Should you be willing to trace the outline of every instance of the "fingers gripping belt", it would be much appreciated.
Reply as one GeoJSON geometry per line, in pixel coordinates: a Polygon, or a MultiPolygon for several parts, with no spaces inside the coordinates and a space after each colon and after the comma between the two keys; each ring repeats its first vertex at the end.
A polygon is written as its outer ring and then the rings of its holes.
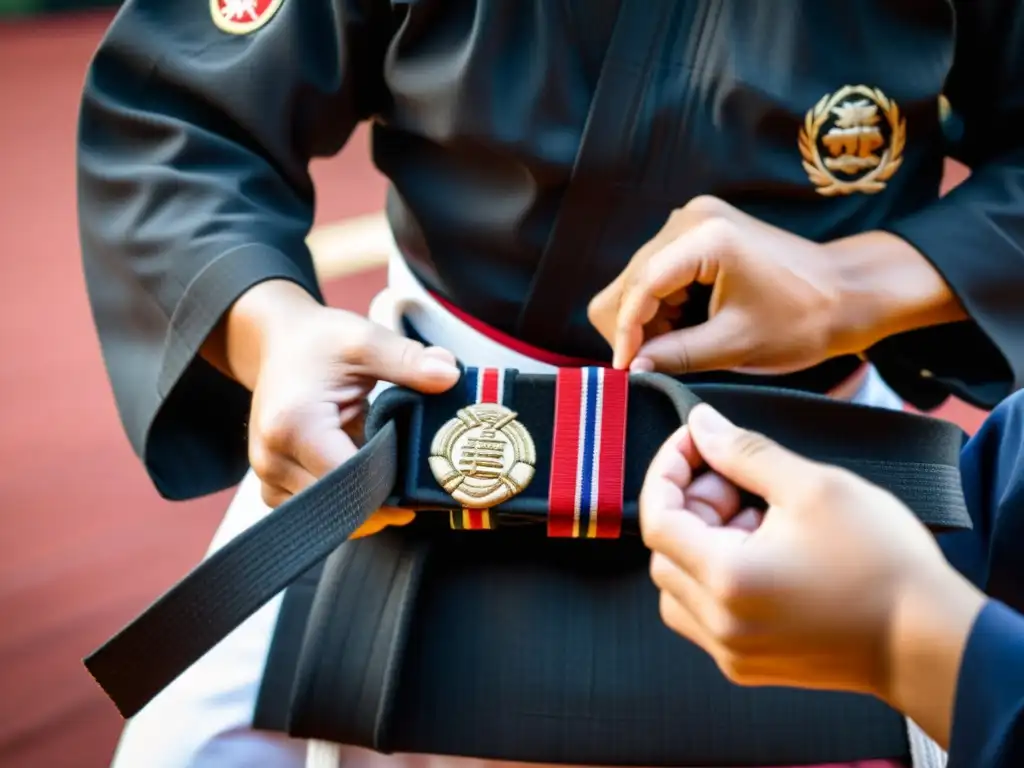
{"type": "MultiPolygon", "coordinates": [[[[704,399],[740,425],[763,432],[788,447],[819,460],[843,466],[894,492],[933,530],[971,528],[960,488],[958,457],[964,434],[954,425],[924,417],[835,402],[822,397],[759,388],[705,385],[689,388],[659,374],[633,374],[628,377],[628,420],[623,399],[609,411],[621,414],[623,425],[602,432],[591,418],[589,427],[566,426],[566,386],[576,386],[582,422],[586,422],[586,397],[580,398],[584,381],[615,383],[614,374],[584,371],[568,376],[517,376],[514,371],[503,371],[504,398],[524,439],[534,446],[533,468],[521,467],[531,477],[488,511],[502,525],[548,524],[551,536],[591,531],[635,535],[638,527],[638,498],[646,468],[657,449],[686,419],[693,406],[704,399]],[[620,478],[612,471],[613,502],[606,508],[585,503],[586,477],[581,472],[583,453],[566,434],[584,441],[601,438],[625,446],[624,461],[613,450],[606,461],[621,466],[620,478]],[[576,465],[558,458],[566,451],[575,451],[576,465]],[[573,494],[561,474],[569,466],[573,494]],[[580,519],[580,510],[597,515],[580,519]]],[[[86,666],[125,717],[132,716],[218,642],[311,567],[326,559],[382,505],[449,512],[466,507],[445,491],[431,465],[431,450],[456,414],[475,401],[462,386],[442,395],[424,396],[399,388],[386,391],[375,403],[367,420],[367,442],[349,461],[282,505],[206,560],[85,661],[86,666]]],[[[473,472],[464,472],[456,481],[482,488],[473,472]]]]}

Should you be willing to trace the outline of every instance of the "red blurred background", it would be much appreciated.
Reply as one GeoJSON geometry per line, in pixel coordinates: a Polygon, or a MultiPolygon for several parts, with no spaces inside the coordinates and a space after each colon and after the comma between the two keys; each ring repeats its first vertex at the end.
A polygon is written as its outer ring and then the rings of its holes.
{"type": "MultiPolygon", "coordinates": [[[[81,277],[75,218],[74,139],[77,104],[85,67],[110,17],[108,12],[0,24],[0,103],[8,105],[0,125],[0,246],[5,263],[0,289],[0,426],[0,500],[3,517],[0,545],[0,684],[7,693],[0,698],[0,767],[9,768],[91,767],[108,765],[122,722],[81,665],[81,658],[187,571],[200,558],[230,497],[225,493],[186,504],[171,504],[158,499],[123,436],[101,363],[81,277]]],[[[360,131],[341,156],[314,168],[319,188],[317,220],[321,224],[381,209],[385,184],[368,160],[366,131],[360,131]]],[[[384,281],[383,270],[375,269],[326,284],[326,295],[336,305],[363,312],[384,281]]],[[[960,404],[950,404],[941,412],[973,430],[982,414],[960,404]]],[[[951,165],[948,184],[963,179],[964,170],[951,165]]]]}

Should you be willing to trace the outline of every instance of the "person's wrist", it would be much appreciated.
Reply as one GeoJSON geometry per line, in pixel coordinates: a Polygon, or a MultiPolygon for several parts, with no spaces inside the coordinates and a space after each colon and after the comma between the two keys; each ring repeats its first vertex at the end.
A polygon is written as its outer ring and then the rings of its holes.
{"type": "Polygon", "coordinates": [[[832,330],[833,352],[839,354],[859,354],[887,337],[915,329],[966,319],[965,313],[944,279],[925,257],[906,241],[888,232],[874,231],[834,241],[825,245],[826,256],[834,270],[838,299],[832,330]]]}
{"type": "Polygon", "coordinates": [[[907,575],[894,591],[885,647],[887,656],[884,666],[887,674],[877,695],[892,706],[913,719],[940,744],[947,744],[962,657],[973,625],[987,598],[944,561],[934,567],[907,567],[907,575]]]}
{"type": "Polygon", "coordinates": [[[230,375],[250,390],[255,387],[261,366],[269,350],[279,343],[288,344],[294,337],[292,329],[323,307],[306,289],[296,283],[285,280],[271,280],[257,284],[244,293],[227,311],[221,325],[224,363],[230,375]]]}

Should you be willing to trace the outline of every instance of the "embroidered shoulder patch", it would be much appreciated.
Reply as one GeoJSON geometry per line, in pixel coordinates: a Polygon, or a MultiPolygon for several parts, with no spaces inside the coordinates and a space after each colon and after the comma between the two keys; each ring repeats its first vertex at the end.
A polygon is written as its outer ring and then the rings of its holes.
{"type": "Polygon", "coordinates": [[[210,0],[210,11],[214,22],[218,28],[227,33],[237,35],[249,34],[259,29],[271,20],[283,3],[283,0],[210,0]]]}

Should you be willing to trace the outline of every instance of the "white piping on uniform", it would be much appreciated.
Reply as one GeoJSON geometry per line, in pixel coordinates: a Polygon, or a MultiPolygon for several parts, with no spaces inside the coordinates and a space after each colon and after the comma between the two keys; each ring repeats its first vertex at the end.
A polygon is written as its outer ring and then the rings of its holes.
{"type": "Polygon", "coordinates": [[[947,753],[935,742],[912,720],[906,718],[908,739],[910,748],[912,768],[946,768],[948,757],[947,753]]]}

